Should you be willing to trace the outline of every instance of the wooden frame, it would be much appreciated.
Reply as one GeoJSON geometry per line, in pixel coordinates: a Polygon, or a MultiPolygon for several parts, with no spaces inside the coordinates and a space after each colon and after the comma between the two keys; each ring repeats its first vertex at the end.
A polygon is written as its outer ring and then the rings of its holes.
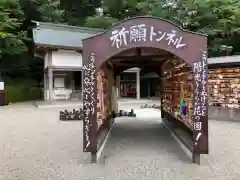
{"type": "MultiPolygon", "coordinates": [[[[207,37],[204,35],[187,31],[166,20],[147,16],[141,16],[125,20],[118,23],[103,33],[83,40],[84,89],[83,98],[84,122],[83,129],[83,147],[84,152],[91,152],[92,158],[92,162],[96,162],[96,155],[98,150],[97,145],[98,140],[97,115],[97,74],[100,70],[103,64],[116,55],[129,49],[136,48],[138,60],[130,65],[114,67],[116,72],[120,72],[134,66],[150,68],[151,69],[160,75],[161,68],[157,68],[155,64],[149,65],[143,64],[140,58],[140,49],[145,47],[161,49],[185,61],[192,70],[194,79],[193,80],[193,87],[194,91],[193,102],[193,108],[194,112],[192,117],[193,121],[192,138],[193,141],[192,146],[193,162],[197,162],[199,160],[200,154],[208,154],[208,122],[207,89],[206,87],[208,78],[207,75],[207,37]],[[138,28],[139,35],[132,38],[131,35],[131,30],[138,28]],[[141,33],[145,33],[145,37],[140,34],[141,29],[141,33]]],[[[164,61],[162,61],[159,65],[164,65],[164,61]]],[[[113,58],[115,62],[118,58],[113,58]]]]}

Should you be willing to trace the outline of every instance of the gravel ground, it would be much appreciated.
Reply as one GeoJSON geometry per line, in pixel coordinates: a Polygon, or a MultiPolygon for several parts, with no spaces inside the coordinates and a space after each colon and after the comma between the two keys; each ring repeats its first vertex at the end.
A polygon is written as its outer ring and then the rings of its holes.
{"type": "MultiPolygon", "coordinates": [[[[23,103],[0,108],[0,180],[89,180],[176,180],[240,180],[240,146],[239,142],[240,132],[240,124],[224,122],[210,121],[210,154],[202,156],[202,162],[201,166],[191,164],[190,160],[184,153],[165,128],[161,124],[159,112],[152,109],[140,109],[136,110],[137,118],[121,118],[117,119],[109,139],[104,149],[103,154],[105,157],[100,164],[88,164],[84,163],[89,154],[82,152],[82,124],[80,121],[70,122],[59,122],[58,117],[60,108],[55,108],[39,109],[27,103],[23,103]]],[[[131,105],[125,105],[121,104],[120,108],[124,107],[128,109],[132,108],[131,105]]]]}

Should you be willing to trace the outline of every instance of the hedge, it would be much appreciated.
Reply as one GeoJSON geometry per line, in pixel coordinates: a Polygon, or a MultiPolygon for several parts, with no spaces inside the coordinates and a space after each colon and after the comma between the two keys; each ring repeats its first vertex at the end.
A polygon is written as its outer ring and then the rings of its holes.
{"type": "Polygon", "coordinates": [[[37,100],[41,99],[42,95],[42,93],[40,87],[33,86],[19,85],[15,84],[17,85],[5,85],[5,103],[8,104],[10,102],[14,103],[19,102],[29,101],[33,100],[37,100]]]}

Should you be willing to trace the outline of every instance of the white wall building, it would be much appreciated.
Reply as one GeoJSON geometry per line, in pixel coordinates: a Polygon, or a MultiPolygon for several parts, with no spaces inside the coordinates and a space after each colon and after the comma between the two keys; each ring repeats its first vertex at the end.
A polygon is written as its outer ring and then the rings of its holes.
{"type": "Polygon", "coordinates": [[[33,38],[36,45],[36,56],[40,56],[44,61],[44,70],[43,68],[44,76],[44,89],[43,87],[44,95],[44,100],[75,99],[81,99],[83,85],[82,82],[82,63],[83,65],[82,56],[82,39],[95,35],[102,30],[84,28],[78,27],[59,24],[46,23],[38,22],[33,22],[37,24],[33,31],[33,38]]]}
{"type": "MultiPolygon", "coordinates": [[[[45,23],[39,22],[33,22],[37,24],[33,31],[33,37],[36,47],[36,55],[44,59],[44,89],[43,87],[44,95],[44,100],[62,100],[77,99],[81,99],[82,94],[83,84],[82,75],[83,71],[82,64],[83,66],[82,53],[82,39],[92,36],[102,32],[103,30],[71,26],[60,24],[45,23]]],[[[133,68],[126,71],[126,73],[135,73],[136,75],[137,86],[138,92],[136,97],[140,99],[140,68],[133,68]]],[[[117,92],[118,96],[120,96],[120,78],[118,75],[117,79],[118,83],[117,92]]]]}
{"type": "Polygon", "coordinates": [[[82,54],[73,50],[66,50],[60,49],[56,51],[48,52],[45,54],[44,63],[45,72],[44,81],[44,100],[70,99],[79,98],[80,98],[82,91],[82,54]]]}

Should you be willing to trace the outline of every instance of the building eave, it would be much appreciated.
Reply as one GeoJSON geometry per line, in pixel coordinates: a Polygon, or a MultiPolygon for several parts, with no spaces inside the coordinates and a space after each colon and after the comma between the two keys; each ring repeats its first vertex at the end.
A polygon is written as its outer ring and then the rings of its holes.
{"type": "Polygon", "coordinates": [[[208,58],[208,64],[218,64],[231,63],[235,63],[240,62],[240,55],[235,55],[231,56],[226,56],[216,57],[208,58]]]}
{"type": "Polygon", "coordinates": [[[35,46],[36,46],[36,50],[43,50],[41,49],[48,50],[53,50],[55,51],[59,49],[67,50],[71,50],[82,51],[82,47],[66,46],[57,45],[45,44],[36,43],[35,46]]]}
{"type": "Polygon", "coordinates": [[[78,52],[82,53],[80,52],[82,52],[82,48],[71,47],[61,46],[57,46],[46,44],[36,44],[35,49],[34,56],[36,57],[40,57],[38,58],[44,59],[46,53],[50,51],[66,50],[72,50],[78,52]]]}
{"type": "Polygon", "coordinates": [[[58,23],[58,24],[46,22],[33,21],[31,22],[37,25],[35,26],[39,29],[42,28],[46,28],[57,29],[66,30],[70,32],[76,32],[74,31],[81,32],[85,32],[91,34],[95,34],[100,33],[106,31],[103,29],[92,28],[86,27],[74,26],[66,24],[58,23]]]}
{"type": "Polygon", "coordinates": [[[52,70],[59,71],[83,71],[83,67],[78,67],[64,66],[46,66],[48,67],[44,68],[44,71],[48,72],[47,71],[50,67],[52,70]]]}

